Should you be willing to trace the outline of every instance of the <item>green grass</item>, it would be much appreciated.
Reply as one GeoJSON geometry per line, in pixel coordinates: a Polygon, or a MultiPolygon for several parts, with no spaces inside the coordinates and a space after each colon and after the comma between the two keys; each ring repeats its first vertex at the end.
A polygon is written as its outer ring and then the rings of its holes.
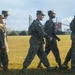
{"type": "MultiPolygon", "coordinates": [[[[23,63],[24,60],[27,54],[29,47],[29,40],[30,36],[8,36],[9,51],[8,55],[9,57],[9,70],[7,72],[3,72],[0,68],[0,75],[19,75],[17,73],[21,70],[23,63]]],[[[67,70],[61,71],[57,69],[56,71],[53,71],[49,73],[46,72],[46,68],[42,69],[38,69],[36,68],[39,62],[39,59],[36,55],[35,57],[31,64],[29,65],[28,70],[28,75],[75,75],[75,73],[70,72],[67,70]]],[[[58,43],[58,47],[60,52],[61,60],[62,58],[62,63],[63,63],[67,53],[71,45],[71,43],[70,36],[68,35],[60,35],[58,36],[62,39],[61,40],[60,42],[56,42],[58,43]]],[[[56,66],[57,64],[54,57],[52,53],[50,51],[50,54],[48,56],[49,61],[51,65],[52,66],[56,66]]],[[[69,66],[70,68],[70,63],[68,64],[69,66]]]]}

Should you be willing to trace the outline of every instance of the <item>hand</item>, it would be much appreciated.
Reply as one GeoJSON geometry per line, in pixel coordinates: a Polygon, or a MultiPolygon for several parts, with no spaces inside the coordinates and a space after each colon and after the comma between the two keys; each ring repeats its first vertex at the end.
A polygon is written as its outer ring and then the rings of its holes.
{"type": "Polygon", "coordinates": [[[60,41],[60,38],[57,38],[58,41],[60,41]]]}
{"type": "Polygon", "coordinates": [[[3,48],[7,47],[5,46],[1,47],[3,48]]]}
{"type": "Polygon", "coordinates": [[[50,37],[50,41],[54,40],[52,39],[54,38],[50,37]]]}

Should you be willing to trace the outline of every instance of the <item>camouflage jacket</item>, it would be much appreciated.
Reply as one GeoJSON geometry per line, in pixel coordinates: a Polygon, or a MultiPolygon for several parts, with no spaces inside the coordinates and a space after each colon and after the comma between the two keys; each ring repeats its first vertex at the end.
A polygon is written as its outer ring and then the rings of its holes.
{"type": "Polygon", "coordinates": [[[70,27],[71,31],[75,33],[75,19],[74,17],[70,24],[70,27]]]}
{"type": "Polygon", "coordinates": [[[3,33],[2,29],[0,29],[0,47],[1,49],[4,45],[5,47],[5,42],[4,37],[5,39],[4,35],[4,31],[3,33]]]}
{"type": "Polygon", "coordinates": [[[34,41],[39,42],[43,42],[43,37],[47,38],[51,37],[47,35],[44,31],[43,26],[40,22],[41,21],[38,21],[37,19],[33,21],[33,24],[31,28],[32,28],[32,32],[30,41],[32,42],[36,42],[34,41]]]}
{"type": "Polygon", "coordinates": [[[55,26],[54,22],[50,19],[48,20],[47,20],[44,26],[44,29],[47,34],[52,37],[56,39],[57,39],[57,37],[55,31],[55,26]]]}
{"type": "Polygon", "coordinates": [[[2,19],[0,19],[0,48],[4,46],[5,46],[5,33],[6,27],[4,23],[3,24],[2,19]]]}

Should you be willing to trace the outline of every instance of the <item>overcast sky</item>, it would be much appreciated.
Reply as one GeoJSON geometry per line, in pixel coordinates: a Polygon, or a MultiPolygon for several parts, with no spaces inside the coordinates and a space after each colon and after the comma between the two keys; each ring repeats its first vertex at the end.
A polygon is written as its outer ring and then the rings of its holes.
{"type": "MultiPolygon", "coordinates": [[[[56,14],[56,18],[57,17],[59,22],[61,22],[65,24],[68,24],[68,26],[73,17],[74,14],[75,16],[75,0],[1,0],[0,3],[0,12],[3,10],[8,10],[10,15],[8,18],[6,22],[7,24],[7,28],[13,30],[27,30],[29,25],[29,15],[30,15],[34,18],[32,19],[36,19],[36,11],[39,10],[43,10],[46,15],[44,18],[43,22],[42,20],[43,25],[48,18],[49,20],[47,13],[47,11],[52,9],[53,10],[54,10],[56,14]]],[[[62,28],[63,30],[69,27],[63,26],[62,28]]]]}

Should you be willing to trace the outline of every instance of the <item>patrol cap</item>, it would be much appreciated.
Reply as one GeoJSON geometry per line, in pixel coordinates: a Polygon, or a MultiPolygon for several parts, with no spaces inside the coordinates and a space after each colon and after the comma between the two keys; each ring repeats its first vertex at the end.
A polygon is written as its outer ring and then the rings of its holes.
{"type": "Polygon", "coordinates": [[[2,14],[9,16],[7,15],[9,15],[8,11],[4,10],[3,9],[2,14]]]}
{"type": "Polygon", "coordinates": [[[44,16],[45,16],[45,15],[42,10],[38,10],[36,15],[39,15],[37,14],[44,16]]]}
{"type": "Polygon", "coordinates": [[[49,10],[48,13],[48,15],[53,14],[55,14],[54,10],[49,10]]]}

